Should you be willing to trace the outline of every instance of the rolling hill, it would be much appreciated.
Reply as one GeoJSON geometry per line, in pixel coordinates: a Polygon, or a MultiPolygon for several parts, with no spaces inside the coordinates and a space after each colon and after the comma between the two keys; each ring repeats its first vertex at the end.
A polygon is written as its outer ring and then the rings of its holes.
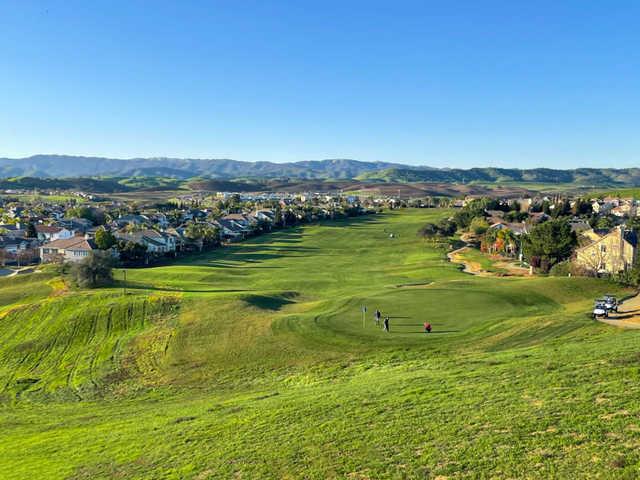
{"type": "Polygon", "coordinates": [[[249,162],[226,159],[138,158],[125,160],[96,157],[84,157],[57,155],[37,155],[32,157],[17,159],[0,158],[0,177],[22,177],[55,178],[109,176],[114,177],[159,177],[183,180],[197,177],[222,180],[245,179],[343,180],[357,180],[367,183],[408,183],[415,182],[438,183],[519,183],[572,184],[586,186],[618,187],[625,186],[640,186],[640,168],[615,169],[611,168],[586,168],[567,170],[542,168],[528,169],[484,168],[459,169],[413,166],[384,162],[365,162],[348,159],[337,159],[284,163],[262,162],[249,162]]]}
{"type": "Polygon", "coordinates": [[[588,314],[593,298],[605,292],[627,293],[607,280],[588,278],[480,278],[463,273],[445,258],[446,249],[416,238],[419,226],[449,215],[451,211],[414,209],[279,231],[219,250],[181,259],[167,266],[127,270],[127,296],[121,285],[88,291],[68,290],[54,273],[38,273],[0,280],[0,479],[64,478],[68,479],[155,478],[198,480],[225,478],[387,479],[438,478],[636,478],[640,465],[639,434],[638,331],[625,331],[591,320],[588,314]],[[376,327],[371,314],[377,307],[392,318],[390,334],[376,327]],[[431,335],[421,332],[424,320],[434,325],[431,335]],[[363,319],[361,305],[370,307],[363,319]]]}
{"type": "Polygon", "coordinates": [[[168,158],[130,159],[126,160],[95,157],[84,157],[57,155],[37,155],[32,157],[17,159],[0,158],[0,177],[16,177],[20,176],[39,177],[80,177],[106,175],[115,176],[162,176],[186,179],[199,176],[215,178],[236,178],[241,177],[264,178],[280,178],[285,177],[304,178],[325,178],[346,179],[353,178],[365,172],[400,166],[392,163],[376,162],[362,162],[345,159],[338,159],[315,161],[305,161],[290,163],[248,162],[225,159],[178,159],[168,158]]]}

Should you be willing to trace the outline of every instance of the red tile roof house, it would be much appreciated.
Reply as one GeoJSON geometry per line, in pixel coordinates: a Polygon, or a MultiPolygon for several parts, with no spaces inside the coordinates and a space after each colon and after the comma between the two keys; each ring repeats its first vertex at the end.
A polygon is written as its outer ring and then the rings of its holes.
{"type": "Polygon", "coordinates": [[[66,239],[61,239],[45,244],[40,247],[40,257],[42,262],[51,262],[62,261],[77,262],[87,257],[91,251],[98,249],[93,241],[82,236],[77,236],[66,239]]]}

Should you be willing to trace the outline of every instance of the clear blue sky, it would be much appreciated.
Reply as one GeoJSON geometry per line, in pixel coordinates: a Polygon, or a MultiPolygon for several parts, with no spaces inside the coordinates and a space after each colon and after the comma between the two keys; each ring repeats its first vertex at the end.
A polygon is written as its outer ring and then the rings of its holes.
{"type": "Polygon", "coordinates": [[[281,161],[334,158],[389,161],[445,167],[496,166],[515,167],[640,166],[640,1],[433,2],[273,1],[58,1],[0,0],[0,156],[16,157],[38,153],[89,154],[119,157],[164,156],[281,161]]]}

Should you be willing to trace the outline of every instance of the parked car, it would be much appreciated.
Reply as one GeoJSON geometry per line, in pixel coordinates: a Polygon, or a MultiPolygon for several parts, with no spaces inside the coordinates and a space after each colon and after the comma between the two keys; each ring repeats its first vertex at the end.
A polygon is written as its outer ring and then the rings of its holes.
{"type": "Polygon", "coordinates": [[[606,307],[606,301],[603,299],[599,300],[596,300],[595,305],[592,312],[592,317],[595,319],[599,317],[602,317],[607,318],[609,313],[609,311],[606,307]]]}

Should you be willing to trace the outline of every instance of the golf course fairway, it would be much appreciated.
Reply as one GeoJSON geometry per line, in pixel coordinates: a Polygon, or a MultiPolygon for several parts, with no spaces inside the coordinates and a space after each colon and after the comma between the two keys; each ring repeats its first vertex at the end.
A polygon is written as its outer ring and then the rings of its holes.
{"type": "Polygon", "coordinates": [[[581,278],[545,278],[475,277],[446,260],[446,249],[420,239],[416,233],[423,224],[452,214],[444,209],[411,209],[282,230],[211,252],[177,260],[169,266],[128,270],[126,286],[118,269],[114,288],[71,290],[51,272],[0,279],[0,479],[85,479],[118,478],[171,479],[345,478],[352,479],[476,478],[636,478],[640,465],[640,334],[595,322],[588,316],[593,299],[608,291],[622,296],[631,293],[604,280],[581,278]],[[377,307],[390,319],[390,333],[376,326],[372,315],[377,307]],[[431,335],[422,331],[425,320],[434,326],[431,335]]]}

